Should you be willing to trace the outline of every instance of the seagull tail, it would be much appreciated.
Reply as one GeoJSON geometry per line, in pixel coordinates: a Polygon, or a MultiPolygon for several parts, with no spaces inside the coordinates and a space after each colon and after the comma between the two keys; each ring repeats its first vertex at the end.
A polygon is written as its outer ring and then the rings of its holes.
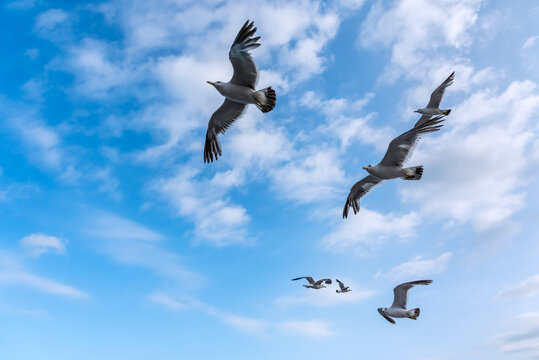
{"type": "Polygon", "coordinates": [[[276,101],[276,94],[274,90],[270,87],[263,89],[255,92],[256,106],[264,113],[270,112],[275,107],[276,101]]]}
{"type": "Polygon", "coordinates": [[[449,109],[445,110],[441,110],[442,114],[447,116],[448,115],[450,114],[451,110],[452,109],[449,109]]]}
{"type": "Polygon", "coordinates": [[[423,174],[423,167],[421,164],[420,166],[416,166],[403,169],[405,174],[402,178],[402,179],[407,180],[420,180],[423,174]]]}
{"type": "Polygon", "coordinates": [[[407,312],[409,318],[415,320],[419,317],[420,313],[420,308],[417,308],[409,310],[407,312]]]}
{"type": "Polygon", "coordinates": [[[208,129],[206,136],[204,151],[204,163],[209,163],[214,161],[214,157],[216,161],[222,153],[220,144],[217,135],[213,129],[208,129]]]}

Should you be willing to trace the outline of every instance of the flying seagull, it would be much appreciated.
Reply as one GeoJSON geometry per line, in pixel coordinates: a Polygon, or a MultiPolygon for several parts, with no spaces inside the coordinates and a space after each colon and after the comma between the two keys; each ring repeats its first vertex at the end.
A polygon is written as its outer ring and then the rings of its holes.
{"type": "Polygon", "coordinates": [[[343,218],[347,218],[349,209],[351,206],[355,214],[360,210],[359,199],[363,196],[376,185],[387,179],[401,178],[405,180],[420,180],[424,171],[422,165],[405,168],[402,167],[404,161],[408,158],[419,139],[422,134],[438,131],[442,126],[443,116],[437,116],[416,127],[402,134],[391,141],[384,157],[379,164],[374,166],[370,165],[363,167],[370,174],[354,184],[350,191],[343,210],[343,218]]]}
{"type": "Polygon", "coordinates": [[[324,284],[323,283],[327,284],[331,284],[332,283],[331,279],[322,279],[315,282],[312,277],[298,277],[291,280],[293,281],[302,279],[306,279],[309,283],[309,285],[302,285],[307,288],[318,289],[325,288],[324,284]]]}
{"type": "Polygon", "coordinates": [[[408,290],[417,285],[428,285],[432,283],[432,280],[419,280],[401,284],[394,288],[394,299],[393,303],[390,308],[377,308],[378,312],[387,320],[393,324],[396,322],[390,317],[399,318],[409,318],[417,321],[417,318],[420,314],[420,309],[418,308],[408,310],[406,309],[408,290]]]}
{"type": "Polygon", "coordinates": [[[452,84],[453,84],[455,72],[453,71],[446,80],[435,89],[432,93],[429,102],[425,108],[419,109],[413,111],[423,115],[418,121],[415,126],[420,125],[428,120],[431,116],[442,115],[449,115],[452,109],[447,109],[443,110],[439,108],[440,104],[446,88],[452,84]]]}
{"type": "Polygon", "coordinates": [[[215,87],[219,93],[225,97],[223,104],[213,113],[208,125],[204,150],[204,162],[209,163],[223,154],[217,134],[222,134],[243,114],[247,104],[254,104],[264,113],[271,111],[275,107],[276,99],[275,91],[270,87],[256,91],[255,87],[258,79],[258,72],[256,64],[248,51],[261,46],[257,42],[261,37],[252,37],[257,29],[248,19],[238,33],[229,51],[229,58],[232,64],[234,72],[230,81],[226,83],[219,81],[206,81],[215,87]]]}
{"type": "Polygon", "coordinates": [[[338,282],[340,289],[341,290],[336,290],[337,293],[344,293],[352,291],[349,287],[345,286],[344,283],[343,283],[337,279],[335,280],[338,282]]]}

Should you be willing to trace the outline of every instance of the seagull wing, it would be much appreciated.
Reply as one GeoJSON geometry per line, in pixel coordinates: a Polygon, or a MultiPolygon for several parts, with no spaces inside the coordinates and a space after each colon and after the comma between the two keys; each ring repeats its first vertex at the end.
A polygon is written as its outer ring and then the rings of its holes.
{"type": "Polygon", "coordinates": [[[403,162],[408,158],[415,146],[421,134],[438,131],[443,125],[439,124],[444,121],[443,116],[437,116],[410,130],[409,130],[392,140],[388,147],[388,148],[384,157],[380,163],[383,166],[397,166],[402,167],[403,162]]]}
{"type": "Polygon", "coordinates": [[[306,279],[311,285],[315,284],[315,283],[312,277],[300,277],[292,279],[292,281],[303,279],[306,279]]]}
{"type": "Polygon", "coordinates": [[[349,209],[351,206],[355,215],[360,209],[359,202],[360,198],[362,197],[376,185],[382,182],[382,180],[372,175],[368,175],[353,185],[344,206],[343,213],[343,218],[347,218],[349,209]]]}
{"type": "Polygon", "coordinates": [[[387,316],[384,312],[379,309],[378,310],[378,311],[380,314],[381,315],[388,321],[393,324],[397,324],[396,323],[391,317],[387,316]]]}
{"type": "Polygon", "coordinates": [[[445,91],[446,87],[450,86],[453,83],[454,79],[455,72],[453,71],[447,79],[434,90],[431,95],[430,100],[427,106],[427,108],[439,108],[441,101],[445,91]]]}
{"type": "Polygon", "coordinates": [[[342,292],[343,289],[344,291],[346,287],[345,286],[342,282],[337,279],[336,280],[338,283],[342,292]]]}
{"type": "Polygon", "coordinates": [[[331,279],[322,279],[317,281],[316,280],[315,285],[319,285],[323,283],[327,284],[331,284],[332,283],[331,279]]]}
{"type": "Polygon", "coordinates": [[[261,46],[257,42],[261,37],[252,37],[256,31],[256,27],[253,27],[253,23],[248,20],[239,31],[229,51],[229,58],[233,66],[234,73],[230,82],[237,85],[246,86],[254,90],[258,76],[258,72],[256,64],[248,51],[261,46]]]}
{"type": "Polygon", "coordinates": [[[433,117],[429,115],[422,115],[419,119],[414,126],[414,127],[418,127],[422,125],[427,121],[433,117]]]}
{"type": "Polygon", "coordinates": [[[223,103],[213,114],[210,119],[208,126],[204,151],[204,162],[207,163],[212,162],[215,157],[216,161],[222,154],[221,147],[217,135],[222,134],[242,115],[246,107],[246,105],[227,99],[225,99],[223,103]]]}
{"type": "Polygon", "coordinates": [[[394,288],[394,301],[391,307],[394,308],[399,308],[406,309],[407,299],[408,290],[417,285],[429,285],[433,280],[417,280],[419,281],[414,281],[401,284],[394,288]]]}

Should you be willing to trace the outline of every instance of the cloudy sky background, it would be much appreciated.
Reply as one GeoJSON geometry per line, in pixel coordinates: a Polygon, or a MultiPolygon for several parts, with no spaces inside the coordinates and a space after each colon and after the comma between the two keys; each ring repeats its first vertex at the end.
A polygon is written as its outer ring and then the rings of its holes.
{"type": "Polygon", "coordinates": [[[387,1],[245,1],[117,0],[76,4],[70,1],[17,0],[2,2],[0,85],[0,357],[8,359],[110,359],[185,358],[208,359],[389,358],[398,352],[404,359],[533,359],[539,357],[539,242],[539,176],[539,87],[539,5],[534,1],[429,0],[387,1]],[[223,99],[205,80],[228,80],[233,72],[226,53],[245,19],[254,20],[263,45],[252,52],[261,72],[258,88],[270,85],[277,91],[277,108],[266,115],[254,107],[222,138],[223,157],[211,165],[203,165],[202,148],[208,119],[223,99]],[[378,162],[392,138],[413,126],[418,117],[411,111],[426,104],[431,91],[455,69],[456,81],[447,91],[442,106],[454,109],[439,133],[425,135],[408,164],[424,164],[425,172],[421,182],[386,181],[362,200],[360,214],[341,220],[342,207],[351,186],[366,173],[360,167],[378,162]],[[402,320],[392,327],[375,310],[391,304],[394,285],[419,278],[433,278],[433,285],[412,289],[408,306],[422,308],[419,321],[402,320]],[[351,286],[354,292],[336,295],[334,287],[311,292],[289,279],[304,276],[339,278],[351,286]]]}

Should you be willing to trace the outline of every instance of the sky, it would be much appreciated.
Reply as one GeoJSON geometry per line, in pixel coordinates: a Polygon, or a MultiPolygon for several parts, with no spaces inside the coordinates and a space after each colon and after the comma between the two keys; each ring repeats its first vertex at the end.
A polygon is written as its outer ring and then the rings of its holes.
{"type": "Polygon", "coordinates": [[[533,0],[278,1],[117,0],[88,2],[35,0],[0,1],[2,58],[0,69],[0,359],[14,359],[352,359],[532,359],[539,358],[539,190],[539,85],[539,4],[533,0]],[[206,81],[228,81],[233,71],[226,55],[237,32],[248,18],[254,21],[262,45],[251,52],[260,70],[258,89],[271,85],[277,92],[277,107],[265,115],[253,106],[221,139],[223,154],[216,163],[203,164],[203,144],[209,118],[223,99],[206,81]],[[379,162],[392,138],[411,128],[418,117],[412,110],[425,106],[432,91],[454,70],[455,83],[447,89],[441,107],[453,109],[439,132],[424,135],[407,165],[425,165],[422,181],[387,181],[362,198],[360,213],[342,220],[342,207],[351,186],[367,173],[361,167],[379,162]],[[388,324],[375,309],[392,305],[394,285],[417,279],[433,279],[433,283],[410,290],[408,306],[422,308],[419,320],[397,319],[397,325],[388,324]],[[320,290],[306,289],[290,279],[301,276],[343,280],[353,291],[337,295],[335,284],[320,290]]]}

